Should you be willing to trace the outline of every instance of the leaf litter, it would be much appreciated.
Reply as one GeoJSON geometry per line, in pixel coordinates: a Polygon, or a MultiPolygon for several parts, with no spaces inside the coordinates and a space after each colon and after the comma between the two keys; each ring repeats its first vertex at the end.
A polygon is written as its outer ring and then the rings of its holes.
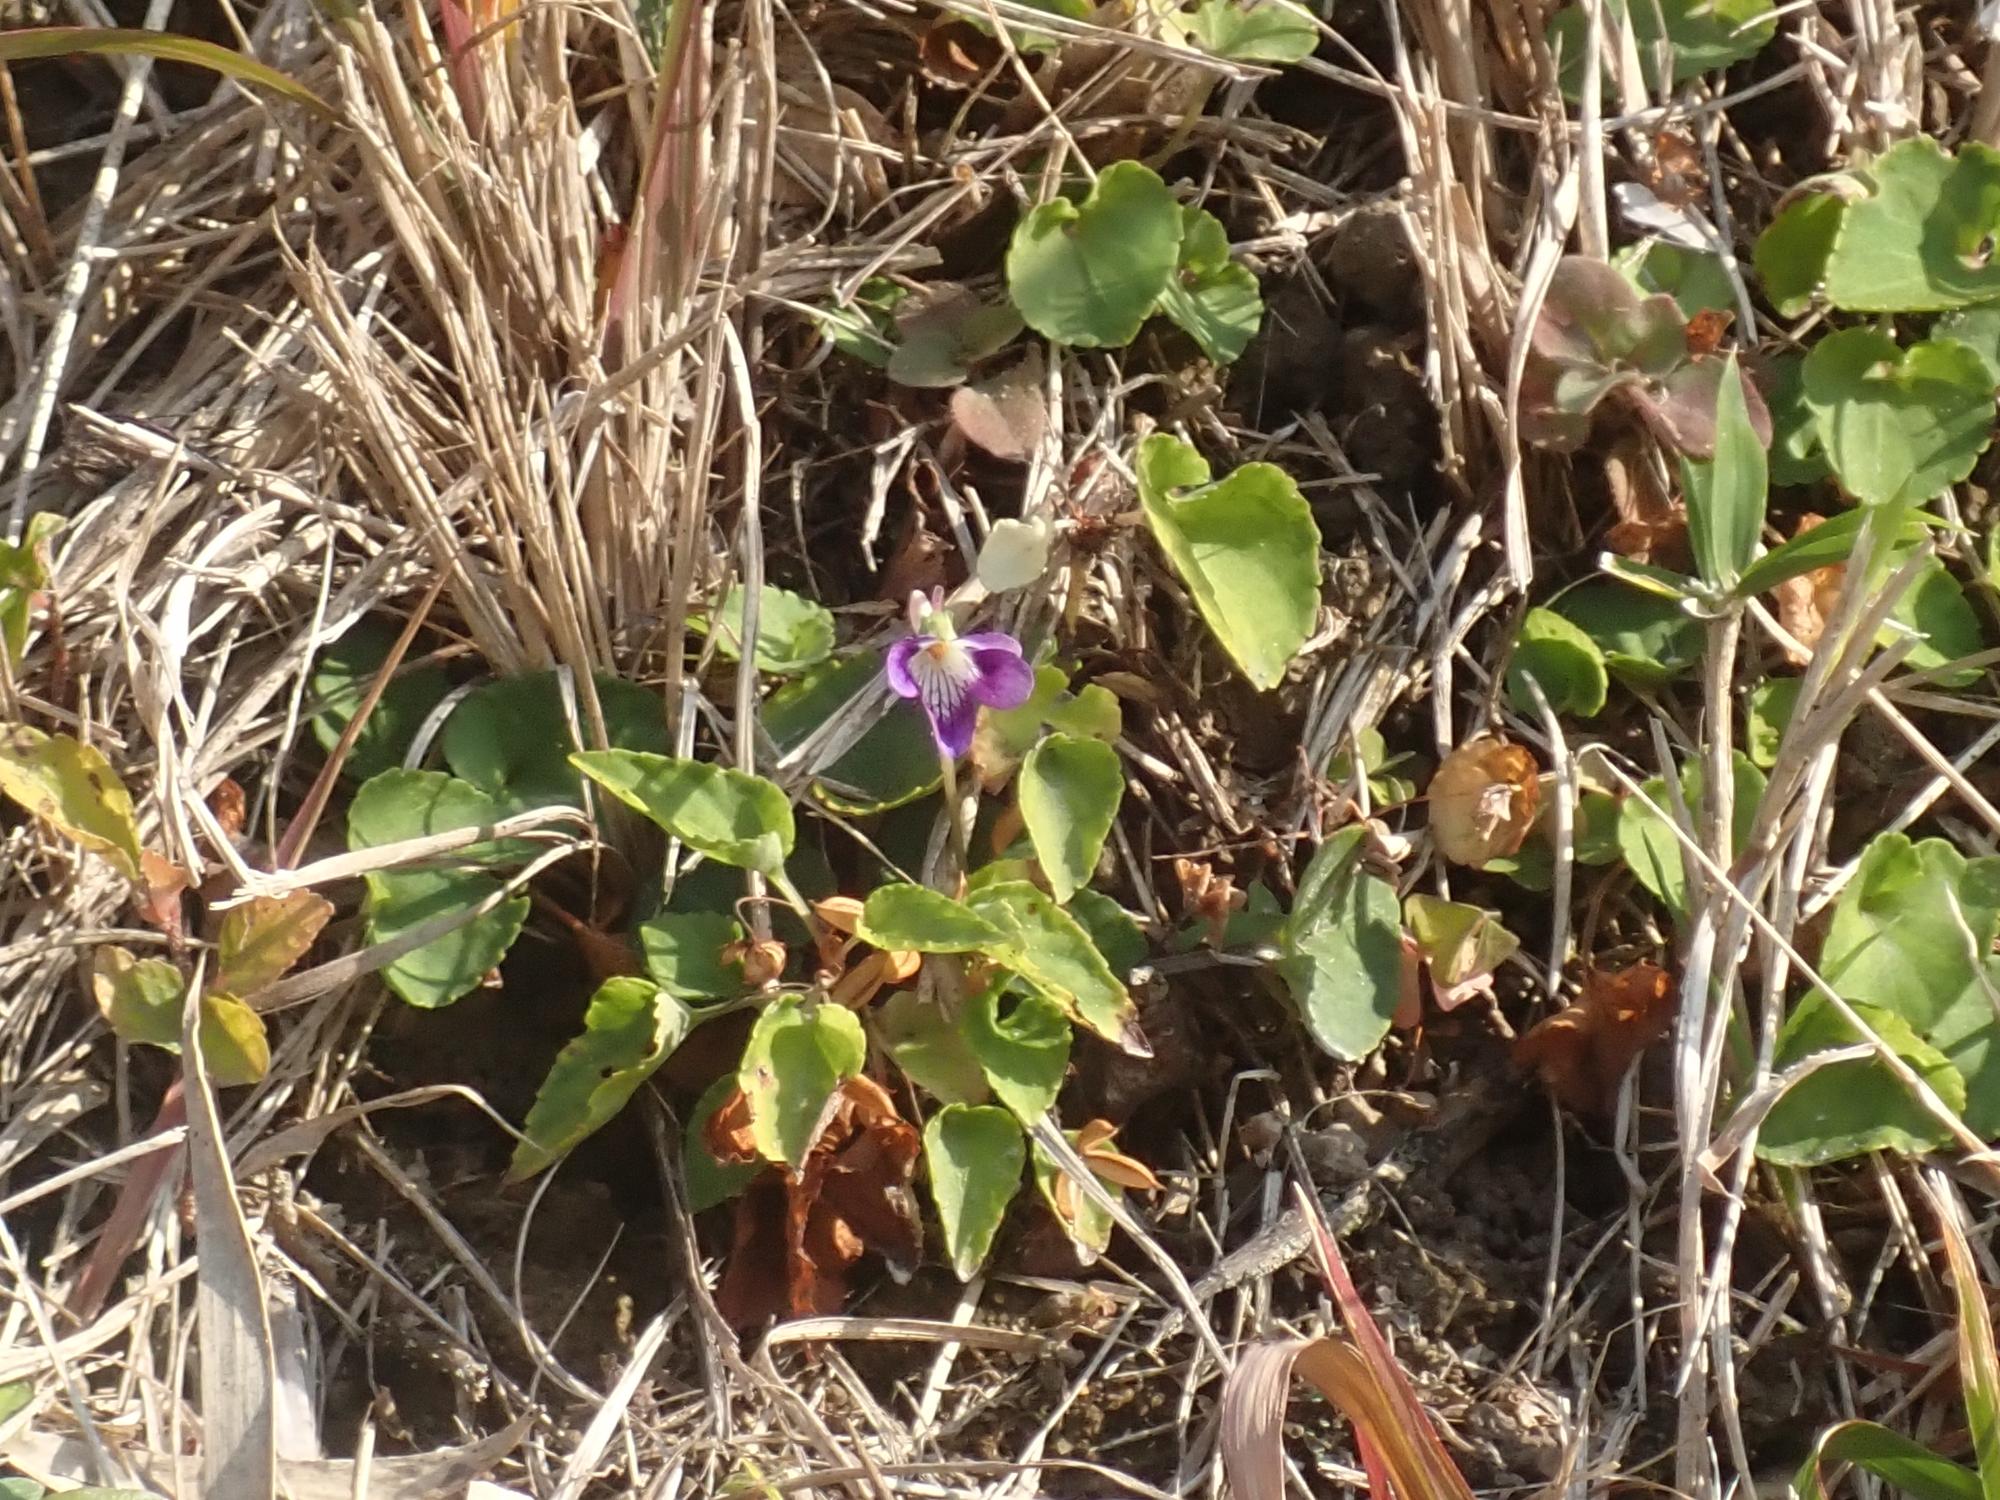
{"type": "MultiPolygon", "coordinates": [[[[172,1483],[134,1375],[210,1401],[218,1435],[248,1431],[198,1358],[225,1303],[280,1382],[315,1380],[323,1416],[282,1434],[276,1472],[350,1489],[493,1478],[519,1493],[957,1485],[955,1493],[1183,1491],[1214,1457],[1215,1370],[1163,1363],[1127,1340],[1135,1297],[1171,1303],[1264,1235],[1282,1154],[1259,1157],[1230,1131],[1252,1104],[1293,1133],[1321,1198],[1366,1206],[1336,1228],[1430,1422],[1479,1487],[1671,1482],[1690,1494],[1791,1471],[1816,1427],[1942,1400],[1896,1362],[1929,1332],[1964,1325],[1903,1225],[1933,1223],[1935,1178],[1896,1154],[1808,1170],[1837,1143],[1779,1112],[1763,1160],[1714,1057],[1752,1078],[1858,1047],[1798,1088],[1867,1073],[1870,1094],[1984,1078],[1965,1036],[1855,969],[1838,1026],[1782,1030],[1845,889],[1880,891],[1874,837],[1993,835],[1977,711],[1992,384],[1977,344],[1992,106],[1954,83],[1956,32],[1786,17],[1800,44],[1765,46],[1777,18],[1603,9],[1619,63],[1563,52],[1580,124],[1534,107],[1544,47],[1574,21],[1504,17],[1479,67],[1431,49],[1486,33],[1430,0],[1382,17],[1209,3],[1151,33],[1058,8],[484,18],[449,4],[435,22],[363,7],[283,42],[254,18],[246,43],[335,106],[297,111],[256,74],[214,96],[171,67],[133,74],[129,105],[95,63],[10,65],[9,273],[29,292],[4,335],[22,376],[1,421],[0,700],[14,725],[1,821],[0,1267],[22,1309],[69,1310],[0,1363],[27,1384],[0,1459],[53,1481],[172,1483]],[[558,756],[618,754],[620,709],[605,681],[643,683],[670,746],[775,778],[796,804],[764,828],[682,843],[667,869],[691,892],[739,856],[731,983],[782,990],[815,954],[845,1015],[965,1004],[1032,1054],[1037,1002],[976,989],[977,966],[773,931],[767,885],[798,873],[793,817],[833,879],[929,876],[928,831],[893,824],[930,786],[870,742],[892,720],[860,697],[809,747],[767,744],[757,675],[823,667],[824,621],[844,647],[915,590],[978,588],[1058,679],[1011,740],[989,717],[978,778],[996,801],[1046,730],[1107,747],[1125,782],[1110,829],[1037,817],[994,832],[1004,883],[1033,888],[1051,861],[1109,953],[1126,923],[1141,939],[1051,1095],[1038,1078],[972,1108],[1053,1100],[1119,1214],[1032,1162],[977,1281],[960,1283],[916,1162],[931,1103],[845,1066],[774,1163],[769,1141],[722,1143],[759,1174],[742,1198],[682,1213],[695,1133],[749,1033],[736,991],[533,1190],[496,1191],[535,1089],[595,994],[642,964],[568,946],[624,930],[656,831],[605,817],[606,842],[520,894],[519,936],[467,958],[410,1010],[357,971],[302,1004],[288,980],[377,945],[352,875],[276,892],[269,882],[333,849],[285,847],[292,822],[370,680],[364,633],[424,636],[354,738],[350,781],[407,764],[424,775],[450,710],[489,675],[561,682],[558,756]],[[1774,432],[1771,542],[1956,485],[1930,557],[1850,558],[1851,533],[1780,580],[1719,646],[1716,600],[1676,605],[1719,659],[1657,654],[1647,683],[1638,626],[1563,611],[1600,547],[1643,569],[1686,569],[1681,452],[1701,463],[1731,346],[1770,343],[1779,316],[1953,310],[1907,345],[1839,343],[1796,389],[1745,357],[1748,424],[1774,432]],[[270,1039],[232,1074],[204,1033],[203,1176],[192,1237],[156,1211],[179,1186],[179,1067],[116,971],[270,1039]],[[1467,1136],[1477,1164],[1442,1183],[1406,1166],[1424,1120],[1532,1071],[1570,1113],[1467,1136]],[[1351,954],[1388,1004],[1332,1056],[1308,1042],[1280,961],[1351,954]],[[1394,943],[1335,942],[1299,922],[1315,851],[1371,816],[1365,848],[1327,906],[1394,943]],[[1046,1376],[951,1332],[1005,1319],[1057,1330],[1076,1363],[1046,1376]],[[1300,544],[1246,575],[1218,571],[1230,506],[1268,513],[1300,544]],[[219,1146],[338,1119],[303,1155],[230,1183],[219,1146]],[[1574,241],[1507,205],[1575,156],[1574,241]],[[773,611],[756,649],[700,659],[701,612],[721,601],[732,641],[761,582],[773,611]],[[256,1270],[172,1291],[200,1240],[247,1233],[256,1270]],[[816,1346],[738,1343],[723,1327],[808,1310],[833,1318],[816,1346]],[[1733,672],[1758,703],[1754,779],[1730,774],[1733,672]],[[1102,1218],[1102,1253],[1142,1294],[1079,1265],[1053,1221],[1102,1218]],[[1609,745],[1661,809],[1585,775],[1579,747],[1609,745]],[[1898,642],[1916,676],[1867,678],[1856,640],[1898,642]],[[1038,224],[1011,307],[1004,250],[1018,208],[1038,224]],[[1681,1021],[1695,1047],[1662,1040],[1689,993],[1746,999],[1681,1021]],[[1860,744],[1884,742],[1884,797],[1857,795],[1860,744]],[[1747,813],[1738,830],[1683,766],[1701,761],[1747,813]],[[1577,338],[1595,286],[1630,326],[1577,338]],[[15,1124],[116,1091],[52,1136],[15,1124]],[[1651,1209],[1679,1195],[1696,1237],[1664,1237],[1651,1209]],[[1815,101],[1848,100],[1823,142],[1801,143],[1815,101]],[[1127,244],[1102,206],[1123,195],[1144,209],[1127,244]],[[331,1335],[316,1375],[287,1327],[331,1335]],[[1064,300],[1079,265],[1105,307],[1064,300]]],[[[1268,1315],[1325,1329],[1289,1259],[1196,1299],[1211,1339],[1249,1349],[1268,1315]]],[[[1300,1408],[1288,1451],[1313,1482],[1353,1479],[1383,1455],[1300,1408]]],[[[1979,1016],[1988,908],[1956,885],[1971,951],[1952,964],[1953,1017],[1979,1016]]],[[[1955,1149],[1908,1097],[1914,1150],[1955,1149]]]]}

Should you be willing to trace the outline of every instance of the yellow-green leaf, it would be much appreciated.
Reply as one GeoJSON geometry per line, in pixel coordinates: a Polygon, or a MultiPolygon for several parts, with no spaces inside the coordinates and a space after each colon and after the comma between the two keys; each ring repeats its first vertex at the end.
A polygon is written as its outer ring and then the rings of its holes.
{"type": "Polygon", "coordinates": [[[20,724],[0,728],[0,793],[4,793],[66,838],[109,859],[130,881],[139,882],[142,847],[129,791],[99,751],[66,735],[53,736],[20,724]]]}
{"type": "Polygon", "coordinates": [[[318,95],[282,72],[236,52],[197,38],[140,29],[63,26],[23,28],[0,33],[0,63],[79,55],[111,57],[142,56],[205,68],[246,84],[256,84],[329,117],[334,113],[318,95]]]}
{"type": "Polygon", "coordinates": [[[313,892],[301,890],[274,897],[259,897],[231,909],[225,917],[218,939],[216,985],[224,991],[251,994],[289,972],[310,947],[333,913],[333,905],[313,892]]]}
{"type": "Polygon", "coordinates": [[[267,1036],[262,1018],[244,1002],[230,995],[212,992],[201,997],[201,1051],[209,1079],[218,1088],[245,1085],[259,1081],[268,1072],[270,1056],[267,1036]]]}

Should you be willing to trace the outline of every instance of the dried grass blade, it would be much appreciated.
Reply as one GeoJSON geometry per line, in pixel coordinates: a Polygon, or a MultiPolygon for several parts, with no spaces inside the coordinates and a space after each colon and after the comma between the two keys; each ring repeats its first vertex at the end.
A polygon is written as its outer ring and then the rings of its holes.
{"type": "Polygon", "coordinates": [[[1469,1486],[1448,1457],[1427,1415],[1359,1296],[1312,1196],[1300,1191],[1300,1206],[1314,1232],[1325,1277],[1352,1337],[1280,1341],[1245,1350],[1225,1384],[1220,1443],[1233,1492],[1247,1500],[1280,1500],[1284,1492],[1281,1431],[1291,1375],[1296,1371],[1317,1386],[1354,1424],[1359,1452],[1378,1500],[1471,1500],[1469,1486]]]}
{"type": "Polygon", "coordinates": [[[1927,1184],[1938,1214],[1941,1235],[1950,1269],[1958,1312],[1958,1364],[1983,1500],[2000,1500],[2000,1351],[1996,1350],[1995,1333],[1977,1263],[1964,1232],[1957,1199],[1943,1179],[1933,1173],[1927,1184]]]}
{"type": "Polygon", "coordinates": [[[249,1230],[240,1212],[216,1106],[200,1053],[199,996],[202,985],[191,984],[182,1024],[183,1080],[189,1127],[188,1147],[200,1254],[196,1301],[203,1425],[202,1493],[250,1500],[276,1500],[275,1363],[264,1293],[249,1230]]]}

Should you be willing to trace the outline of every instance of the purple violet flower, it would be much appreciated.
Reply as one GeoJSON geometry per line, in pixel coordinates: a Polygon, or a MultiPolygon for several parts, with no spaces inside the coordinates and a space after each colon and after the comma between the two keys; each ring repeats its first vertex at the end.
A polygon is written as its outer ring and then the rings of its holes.
{"type": "Polygon", "coordinates": [[[971,747],[980,707],[1012,709],[1026,702],[1034,689],[1035,672],[1024,659],[1021,643],[1010,635],[997,631],[958,636],[940,602],[915,593],[910,600],[911,635],[894,642],[886,656],[886,677],[891,688],[898,696],[917,701],[924,711],[941,753],[956,760],[971,747]]]}

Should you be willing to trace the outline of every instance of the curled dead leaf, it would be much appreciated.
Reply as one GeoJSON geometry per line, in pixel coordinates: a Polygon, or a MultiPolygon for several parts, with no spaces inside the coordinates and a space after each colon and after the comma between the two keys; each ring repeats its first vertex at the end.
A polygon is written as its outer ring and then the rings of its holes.
{"type": "Polygon", "coordinates": [[[1031,345],[1025,358],[1006,370],[954,389],[950,401],[950,413],[955,427],[966,439],[1002,461],[1027,463],[1040,447],[1047,430],[1048,408],[1043,394],[1044,366],[1039,347],[1031,345]]]}
{"type": "Polygon", "coordinates": [[[723,964],[736,964],[741,966],[746,984],[759,989],[775,982],[783,975],[788,955],[787,945],[774,939],[757,940],[747,938],[724,945],[720,955],[723,964]]]}
{"type": "Polygon", "coordinates": [[[1603,536],[1605,549],[1631,560],[1684,571],[1691,566],[1685,507],[1668,493],[1658,447],[1634,431],[1620,434],[1603,461],[1610,505],[1616,520],[1603,536]]]}
{"type": "Polygon", "coordinates": [[[1673,1020],[1677,999],[1669,973],[1655,963],[1643,962],[1616,971],[1591,967],[1585,974],[1579,1001],[1538,1024],[1516,1042],[1513,1054],[1517,1066],[1534,1069],[1561,1104],[1580,1114],[1603,1116],[1612,1112],[1624,1074],[1644,1049],[1664,1037],[1673,1020]]]}
{"type": "MultiPolygon", "coordinates": [[[[1074,1136],[1075,1149],[1097,1178],[1115,1188],[1143,1191],[1160,1191],[1164,1186],[1145,1164],[1114,1149],[1116,1128],[1105,1119],[1093,1119],[1079,1129],[1074,1136]]],[[[1061,1217],[1074,1225],[1084,1209],[1083,1199],[1074,1181],[1067,1176],[1058,1174],[1052,1184],[1052,1205],[1061,1217]]]]}
{"type": "Polygon", "coordinates": [[[1478,867],[1490,860],[1517,852],[1533,825],[1539,806],[1539,767],[1527,748],[1484,734],[1454,749],[1439,767],[1429,787],[1430,832],[1441,855],[1453,863],[1478,867]]]}
{"type": "MultiPolygon", "coordinates": [[[[1845,578],[1845,564],[1835,563],[1785,580],[1773,588],[1778,621],[1804,650],[1785,649],[1786,658],[1795,666],[1807,666],[1834,613],[1845,578]]],[[[1793,536],[1803,536],[1824,523],[1826,518],[1813,512],[1800,515],[1793,536]]]]}
{"type": "Polygon", "coordinates": [[[939,87],[960,90],[972,88],[1003,60],[1005,53],[996,37],[967,21],[947,18],[930,26],[919,40],[919,67],[928,81],[939,87]]]}
{"type": "Polygon", "coordinates": [[[884,987],[906,982],[920,971],[923,959],[917,952],[872,952],[846,970],[829,990],[829,998],[832,1003],[854,1010],[864,1008],[884,987]]]}
{"type": "Polygon", "coordinates": [[[1202,924],[1206,941],[1212,946],[1223,947],[1230,914],[1246,907],[1247,895],[1235,887],[1233,876],[1216,874],[1212,866],[1205,862],[1175,857],[1174,868],[1182,898],[1183,912],[1189,918],[1202,924]]]}
{"type": "MultiPolygon", "coordinates": [[[[803,1317],[837,1312],[845,1299],[849,1274],[865,1254],[878,1254],[900,1281],[914,1270],[921,1256],[922,1232],[911,1184],[922,1141],[916,1129],[900,1117],[888,1092],[864,1076],[847,1080],[829,1103],[817,1135],[797,1175],[771,1167],[738,1198],[732,1251],[716,1294],[717,1307],[732,1327],[747,1329],[773,1316],[803,1317]]],[[[747,1103],[739,1090],[705,1126],[705,1141],[720,1162],[755,1160],[747,1103]]]]}
{"type": "Polygon", "coordinates": [[[1298,1201],[1313,1230],[1322,1276],[1341,1311],[1348,1335],[1255,1342],[1240,1353],[1238,1363],[1225,1379],[1218,1441],[1230,1493],[1239,1500],[1282,1500],[1286,1492],[1283,1434],[1291,1380],[1295,1373],[1311,1381],[1350,1420],[1371,1496],[1404,1500],[1471,1500],[1470,1488],[1449,1457],[1430,1418],[1359,1295],[1311,1193],[1299,1189],[1298,1201]]]}
{"type": "Polygon", "coordinates": [[[182,946],[186,938],[183,895],[194,883],[191,874],[176,863],[149,849],[142,849],[140,855],[140,880],[133,885],[133,905],[140,918],[165,936],[175,950],[182,946]]]}

